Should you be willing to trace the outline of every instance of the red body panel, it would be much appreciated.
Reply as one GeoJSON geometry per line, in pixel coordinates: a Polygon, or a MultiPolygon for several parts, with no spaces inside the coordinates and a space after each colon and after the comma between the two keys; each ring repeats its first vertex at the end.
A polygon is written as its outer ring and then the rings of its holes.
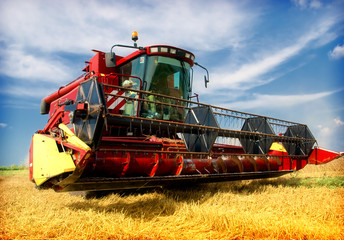
{"type": "Polygon", "coordinates": [[[29,179],[32,181],[34,181],[33,176],[33,141],[31,141],[29,152],[29,179]]]}
{"type": "Polygon", "coordinates": [[[82,78],[79,78],[69,84],[65,86],[60,88],[59,90],[43,99],[47,104],[49,104],[56,100],[60,98],[71,91],[77,88],[81,82],[82,82],[86,79],[84,77],[80,77],[82,78]]]}
{"type": "Polygon", "coordinates": [[[314,164],[323,164],[333,160],[334,159],[341,156],[342,155],[338,152],[333,151],[322,148],[314,148],[309,157],[309,163],[314,164]]]}

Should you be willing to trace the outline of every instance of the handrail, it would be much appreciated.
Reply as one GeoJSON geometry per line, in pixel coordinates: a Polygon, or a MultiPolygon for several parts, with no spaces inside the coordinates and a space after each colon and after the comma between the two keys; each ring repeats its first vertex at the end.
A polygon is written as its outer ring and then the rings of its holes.
{"type": "MultiPolygon", "coordinates": [[[[186,106],[188,103],[191,109],[191,106],[208,107],[212,108],[214,112],[214,114],[219,115],[223,115],[225,116],[238,118],[245,119],[253,117],[259,117],[268,119],[270,123],[271,124],[279,126],[283,126],[286,127],[292,125],[306,125],[294,122],[268,117],[261,115],[253,114],[234,110],[202,103],[197,102],[189,100],[161,94],[148,91],[126,88],[125,87],[108,84],[103,83],[103,86],[111,87],[120,89],[130,91],[136,92],[142,94],[146,94],[169,99],[175,100],[178,102],[182,102],[186,103],[186,106]],[[238,116],[220,112],[222,111],[227,111],[231,112],[235,114],[246,115],[246,117],[244,116],[238,116]],[[273,121],[277,121],[278,122],[273,122],[273,121]]],[[[153,103],[157,103],[159,102],[155,102],[153,103]]]]}

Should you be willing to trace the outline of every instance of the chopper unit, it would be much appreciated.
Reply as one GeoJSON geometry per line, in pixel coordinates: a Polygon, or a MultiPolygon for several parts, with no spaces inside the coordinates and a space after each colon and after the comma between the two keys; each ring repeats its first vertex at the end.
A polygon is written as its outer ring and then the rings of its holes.
{"type": "Polygon", "coordinates": [[[233,110],[201,103],[198,100],[198,95],[192,96],[193,67],[197,66],[206,71],[205,80],[205,88],[210,80],[207,69],[194,61],[195,57],[191,52],[175,47],[163,45],[140,47],[135,43],[138,39],[137,32],[132,32],[133,46],[114,44],[109,53],[93,50],[95,54],[86,64],[83,75],[42,100],[41,107],[41,114],[49,114],[49,119],[43,130],[39,130],[33,135],[30,150],[30,178],[38,188],[52,188],[56,191],[93,191],[168,186],[186,184],[277,177],[301,169],[307,164],[319,164],[328,162],[340,156],[338,152],[330,151],[316,146],[316,141],[307,125],[233,110]],[[135,49],[132,53],[124,57],[115,54],[115,47],[135,49]]]}

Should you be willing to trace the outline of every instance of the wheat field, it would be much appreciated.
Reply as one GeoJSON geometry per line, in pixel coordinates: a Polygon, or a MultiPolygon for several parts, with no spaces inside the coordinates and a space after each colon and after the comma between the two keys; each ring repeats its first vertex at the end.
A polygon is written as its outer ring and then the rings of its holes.
{"type": "Polygon", "coordinates": [[[27,171],[9,174],[0,176],[0,239],[344,239],[344,157],[324,165],[309,165],[299,172],[275,179],[228,182],[199,185],[192,188],[178,189],[159,189],[148,191],[117,192],[108,194],[86,195],[63,193],[56,193],[51,190],[37,190],[29,180],[27,171]],[[327,184],[318,184],[319,180],[323,182],[330,180],[327,184]]]}

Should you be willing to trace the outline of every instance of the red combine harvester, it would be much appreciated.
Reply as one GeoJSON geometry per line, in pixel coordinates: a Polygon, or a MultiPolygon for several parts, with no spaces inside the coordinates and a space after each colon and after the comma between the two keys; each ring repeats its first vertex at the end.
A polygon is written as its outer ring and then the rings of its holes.
{"type": "Polygon", "coordinates": [[[43,130],[39,130],[33,135],[30,150],[30,179],[40,188],[52,188],[56,191],[88,191],[153,187],[186,184],[277,177],[301,169],[308,163],[317,164],[328,162],[340,156],[339,153],[315,147],[316,140],[306,125],[232,110],[214,106],[192,101],[193,66],[196,65],[206,70],[205,83],[206,87],[209,80],[208,71],[196,62],[192,53],[176,47],[161,45],[138,47],[136,43],[137,33],[133,32],[134,46],[114,45],[109,53],[94,51],[96,55],[87,62],[82,76],[42,100],[41,107],[41,114],[49,114],[49,121],[43,130]],[[114,53],[114,47],[134,48],[134,52],[124,58],[114,53]]]}

